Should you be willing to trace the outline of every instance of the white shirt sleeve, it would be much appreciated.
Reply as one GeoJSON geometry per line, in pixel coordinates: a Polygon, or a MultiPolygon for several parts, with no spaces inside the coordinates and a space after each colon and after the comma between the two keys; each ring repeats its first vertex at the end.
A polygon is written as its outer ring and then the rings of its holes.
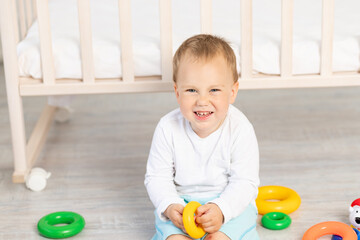
{"type": "Polygon", "coordinates": [[[145,177],[145,185],[150,198],[160,219],[164,221],[169,220],[164,216],[164,212],[170,204],[178,203],[185,206],[185,202],[177,193],[174,181],[174,173],[173,150],[171,146],[171,133],[165,131],[162,126],[160,121],[155,131],[153,138],[148,160],[147,165],[147,169],[145,177]]]}
{"type": "Polygon", "coordinates": [[[259,155],[257,139],[253,128],[250,123],[250,128],[244,129],[245,133],[242,132],[238,134],[231,148],[231,166],[229,180],[228,184],[219,197],[209,202],[217,204],[222,211],[224,216],[224,223],[240,215],[244,211],[247,206],[255,200],[258,192],[259,180],[259,155]]]}

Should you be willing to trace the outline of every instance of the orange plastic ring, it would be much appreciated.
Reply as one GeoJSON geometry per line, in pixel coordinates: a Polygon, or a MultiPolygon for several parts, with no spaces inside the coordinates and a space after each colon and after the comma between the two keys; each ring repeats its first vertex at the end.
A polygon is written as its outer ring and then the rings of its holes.
{"type": "Polygon", "coordinates": [[[318,223],[307,230],[303,236],[302,240],[315,240],[325,235],[336,235],[340,236],[345,240],[357,240],[357,236],[355,232],[351,227],[346,224],[341,222],[332,221],[328,221],[326,222],[318,223]]]}

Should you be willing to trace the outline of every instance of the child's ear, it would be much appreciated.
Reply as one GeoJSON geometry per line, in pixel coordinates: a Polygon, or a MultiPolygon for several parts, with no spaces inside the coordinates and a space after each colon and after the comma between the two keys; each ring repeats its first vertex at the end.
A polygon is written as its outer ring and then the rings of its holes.
{"type": "Polygon", "coordinates": [[[233,84],[231,92],[231,96],[230,101],[231,104],[234,103],[235,100],[238,92],[239,87],[239,83],[237,80],[237,82],[233,84]]]}
{"type": "Polygon", "coordinates": [[[177,100],[179,98],[179,94],[178,89],[176,83],[174,83],[173,88],[174,86],[174,90],[177,100]]]}

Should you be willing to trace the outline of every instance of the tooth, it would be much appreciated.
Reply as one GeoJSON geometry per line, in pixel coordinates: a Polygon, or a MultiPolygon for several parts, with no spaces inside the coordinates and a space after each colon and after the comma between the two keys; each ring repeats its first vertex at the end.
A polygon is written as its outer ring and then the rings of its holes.
{"type": "Polygon", "coordinates": [[[197,111],[197,115],[200,116],[206,116],[210,114],[212,112],[208,113],[210,112],[200,112],[202,113],[198,112],[197,111]]]}

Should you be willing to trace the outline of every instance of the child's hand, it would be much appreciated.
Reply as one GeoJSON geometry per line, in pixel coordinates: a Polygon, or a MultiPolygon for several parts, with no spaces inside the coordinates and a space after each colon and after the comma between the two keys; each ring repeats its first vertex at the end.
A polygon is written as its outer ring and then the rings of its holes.
{"type": "Polygon", "coordinates": [[[205,231],[209,233],[214,233],[218,231],[221,227],[223,223],[224,218],[222,212],[219,207],[215,204],[211,203],[200,206],[200,207],[197,208],[196,215],[196,223],[200,224],[205,231]]]}
{"type": "Polygon", "coordinates": [[[184,208],[184,206],[180,204],[172,204],[165,210],[164,215],[170,219],[175,226],[179,228],[184,232],[186,232],[183,224],[183,220],[182,215],[184,208]]]}

